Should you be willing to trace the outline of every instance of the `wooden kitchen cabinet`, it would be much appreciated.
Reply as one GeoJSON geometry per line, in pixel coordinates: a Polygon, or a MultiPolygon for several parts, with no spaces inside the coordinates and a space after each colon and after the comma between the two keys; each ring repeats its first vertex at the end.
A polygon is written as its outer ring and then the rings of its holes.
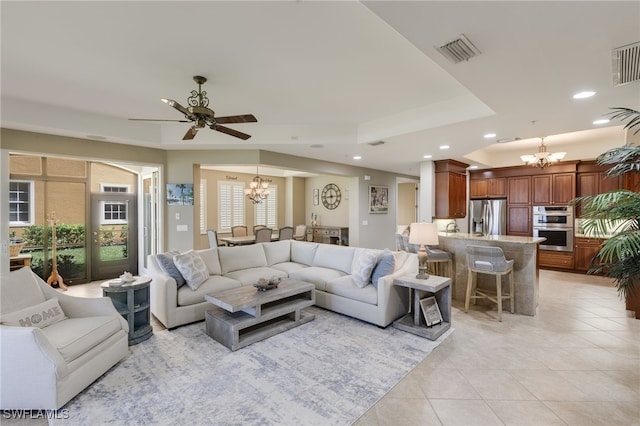
{"type": "Polygon", "coordinates": [[[507,179],[507,196],[509,205],[531,205],[531,195],[530,197],[531,180],[531,176],[525,176],[521,177],[512,177],[507,179]]]}
{"type": "Polygon", "coordinates": [[[566,269],[570,270],[574,268],[574,257],[573,253],[569,252],[565,252],[549,250],[539,250],[538,257],[538,262],[540,267],[547,267],[557,269],[566,269]]]}
{"type": "Polygon", "coordinates": [[[439,219],[447,219],[464,218],[466,215],[466,201],[467,197],[466,188],[466,169],[469,165],[453,160],[443,160],[439,161],[435,161],[435,178],[436,194],[435,205],[435,217],[439,219]]]}
{"type": "Polygon", "coordinates": [[[590,238],[576,237],[574,240],[574,269],[578,271],[585,272],[588,270],[592,259],[599,251],[604,240],[599,238],[590,238]]]}
{"type": "Polygon", "coordinates": [[[470,199],[495,198],[500,198],[507,197],[507,183],[506,178],[493,178],[489,179],[470,180],[470,199]]]}
{"type": "Polygon", "coordinates": [[[565,173],[561,174],[555,174],[532,176],[532,205],[567,205],[575,196],[575,173],[565,173]]]}
{"type": "Polygon", "coordinates": [[[531,220],[532,210],[530,206],[523,205],[521,206],[507,205],[507,235],[524,236],[532,236],[532,229],[531,220]]]}

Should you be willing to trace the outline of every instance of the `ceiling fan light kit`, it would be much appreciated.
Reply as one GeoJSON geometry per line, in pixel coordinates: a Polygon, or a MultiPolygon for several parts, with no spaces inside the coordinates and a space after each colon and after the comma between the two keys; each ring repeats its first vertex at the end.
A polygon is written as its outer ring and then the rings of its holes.
{"type": "Polygon", "coordinates": [[[208,80],[204,77],[200,76],[194,76],[193,79],[198,85],[198,90],[192,90],[191,95],[187,99],[188,106],[186,108],[174,100],[161,97],[161,101],[167,104],[180,112],[185,116],[186,120],[169,120],[129,119],[140,121],[167,121],[193,123],[184,136],[182,140],[192,140],[196,135],[199,129],[206,127],[244,140],[250,139],[251,135],[220,125],[223,124],[243,123],[252,122],[257,122],[256,116],[249,114],[220,117],[216,117],[214,111],[208,108],[209,102],[206,91],[202,91],[202,85],[208,80]]]}
{"type": "Polygon", "coordinates": [[[541,140],[541,144],[537,153],[530,155],[523,155],[520,157],[523,162],[528,165],[531,165],[535,167],[544,168],[552,164],[561,160],[566,156],[566,152],[562,152],[552,153],[548,152],[544,143],[544,136],[541,140]]]}

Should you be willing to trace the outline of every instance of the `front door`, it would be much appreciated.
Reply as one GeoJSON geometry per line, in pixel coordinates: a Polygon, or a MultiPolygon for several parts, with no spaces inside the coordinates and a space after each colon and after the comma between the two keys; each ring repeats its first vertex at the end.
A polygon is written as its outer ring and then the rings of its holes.
{"type": "Polygon", "coordinates": [[[137,250],[137,207],[135,194],[121,193],[100,193],[91,195],[91,212],[92,217],[91,232],[92,255],[91,280],[98,280],[115,278],[127,271],[135,275],[138,271],[137,250]]]}

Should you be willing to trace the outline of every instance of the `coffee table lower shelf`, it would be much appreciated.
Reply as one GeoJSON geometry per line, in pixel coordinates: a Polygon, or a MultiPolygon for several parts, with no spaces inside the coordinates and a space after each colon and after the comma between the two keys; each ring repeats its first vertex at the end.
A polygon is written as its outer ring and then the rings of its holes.
{"type": "MultiPolygon", "coordinates": [[[[233,351],[306,323],[314,319],[315,315],[302,311],[301,307],[285,312],[281,310],[268,313],[257,318],[242,311],[233,313],[220,308],[214,307],[206,312],[206,331],[209,336],[233,351]]],[[[305,307],[309,304],[304,303],[305,307]]]]}

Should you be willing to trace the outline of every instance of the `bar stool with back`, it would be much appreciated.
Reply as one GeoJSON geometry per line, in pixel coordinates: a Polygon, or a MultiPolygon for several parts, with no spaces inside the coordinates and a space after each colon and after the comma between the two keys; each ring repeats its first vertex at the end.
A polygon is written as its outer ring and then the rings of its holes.
{"type": "Polygon", "coordinates": [[[515,290],[513,268],[514,260],[506,260],[502,248],[496,247],[477,246],[469,245],[467,249],[468,277],[466,290],[465,307],[465,312],[468,312],[470,300],[474,298],[474,304],[476,299],[487,299],[498,304],[498,321],[502,321],[502,301],[506,299],[510,300],[510,312],[514,313],[515,290]],[[477,273],[494,275],[496,280],[496,286],[495,297],[491,290],[481,289],[477,288],[477,273]],[[502,295],[502,276],[509,275],[509,295],[502,295]]]}

